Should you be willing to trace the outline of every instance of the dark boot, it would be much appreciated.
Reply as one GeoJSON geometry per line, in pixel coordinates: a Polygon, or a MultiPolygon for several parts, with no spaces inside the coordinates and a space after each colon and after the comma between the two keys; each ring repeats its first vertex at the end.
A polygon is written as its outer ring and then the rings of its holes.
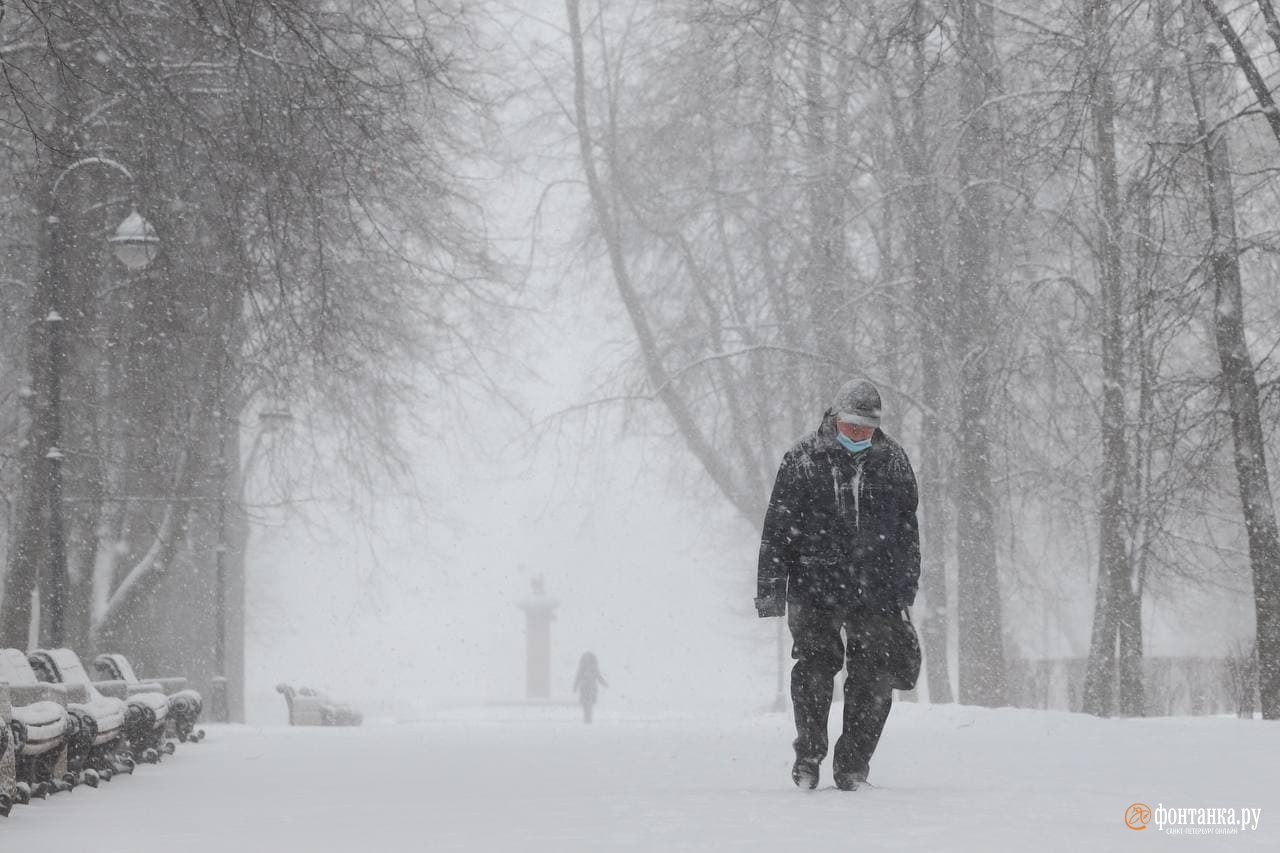
{"type": "Polygon", "coordinates": [[[792,778],[795,785],[803,790],[813,790],[818,786],[819,776],[820,760],[805,758],[797,758],[792,768],[792,778]]]}
{"type": "Polygon", "coordinates": [[[840,790],[849,791],[855,791],[861,786],[866,784],[867,774],[865,771],[845,771],[834,773],[834,781],[836,785],[840,790]]]}

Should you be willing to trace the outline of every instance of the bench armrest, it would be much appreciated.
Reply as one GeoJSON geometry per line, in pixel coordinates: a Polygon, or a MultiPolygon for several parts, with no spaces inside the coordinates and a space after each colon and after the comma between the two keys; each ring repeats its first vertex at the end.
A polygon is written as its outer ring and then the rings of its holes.
{"type": "Polygon", "coordinates": [[[140,680],[154,686],[158,686],[158,691],[168,695],[175,693],[188,687],[188,679],[184,677],[166,677],[164,678],[148,678],[140,680]]]}
{"type": "Polygon", "coordinates": [[[57,684],[51,686],[62,688],[65,692],[65,703],[76,704],[87,704],[90,700],[88,685],[78,684],[57,684]]]}
{"type": "Polygon", "coordinates": [[[126,700],[130,693],[130,687],[129,683],[122,680],[114,680],[110,681],[94,681],[93,685],[102,695],[119,699],[126,700]]]}
{"type": "Polygon", "coordinates": [[[165,693],[160,683],[153,680],[136,683],[128,683],[127,688],[128,697],[144,693],[165,693]]]}
{"type": "Polygon", "coordinates": [[[9,685],[9,692],[12,705],[17,706],[29,705],[39,702],[49,701],[54,702],[65,707],[69,701],[67,687],[66,685],[46,683],[42,683],[34,685],[9,685]]]}

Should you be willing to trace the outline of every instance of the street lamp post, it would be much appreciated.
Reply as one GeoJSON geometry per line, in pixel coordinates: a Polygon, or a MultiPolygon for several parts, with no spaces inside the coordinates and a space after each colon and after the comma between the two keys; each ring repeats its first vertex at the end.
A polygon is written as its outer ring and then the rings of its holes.
{"type": "MultiPolygon", "coordinates": [[[[227,437],[221,438],[217,539],[215,547],[215,664],[216,668],[211,717],[216,721],[227,722],[240,715],[243,696],[242,667],[238,656],[234,668],[227,652],[228,624],[233,614],[240,615],[243,610],[243,581],[237,586],[236,607],[229,606],[232,591],[228,582],[227,556],[231,549],[228,533],[228,494],[227,437]]],[[[256,465],[266,435],[285,429],[293,419],[292,413],[280,406],[273,406],[258,412],[258,429],[248,452],[238,467],[236,499],[240,508],[245,507],[247,490],[246,482],[256,465]]],[[[230,438],[239,445],[240,433],[238,428],[230,438]]]]}
{"type": "MultiPolygon", "coordinates": [[[[131,200],[135,194],[133,174],[119,162],[104,157],[89,157],[72,162],[56,176],[49,190],[49,212],[45,222],[47,255],[42,285],[48,348],[45,376],[47,396],[44,410],[46,447],[44,458],[47,482],[47,508],[48,571],[41,598],[42,621],[47,614],[49,642],[56,647],[66,644],[66,611],[69,582],[67,567],[62,495],[64,454],[62,450],[62,381],[68,370],[65,333],[66,289],[65,256],[68,250],[60,213],[60,190],[65,179],[75,171],[88,167],[104,168],[122,175],[129,183],[131,200]]],[[[138,271],[149,264],[157,252],[159,240],[154,229],[134,207],[108,240],[116,257],[131,271],[138,271]]]]}

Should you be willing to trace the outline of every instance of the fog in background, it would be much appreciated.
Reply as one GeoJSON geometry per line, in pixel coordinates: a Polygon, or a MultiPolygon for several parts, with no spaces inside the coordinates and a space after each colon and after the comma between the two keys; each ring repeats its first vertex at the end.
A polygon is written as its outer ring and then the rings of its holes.
{"type": "MultiPolygon", "coordinates": [[[[254,529],[249,567],[247,649],[249,722],[279,722],[285,713],[273,686],[280,680],[323,686],[382,704],[369,712],[412,716],[413,711],[478,701],[519,699],[524,695],[524,616],[517,606],[536,575],[545,578],[548,594],[561,601],[553,628],[553,695],[568,699],[578,655],[594,650],[611,685],[603,702],[642,710],[707,708],[730,699],[765,704],[773,695],[772,637],[751,611],[756,543],[750,530],[681,467],[668,442],[630,426],[621,405],[606,406],[585,419],[569,414],[534,427],[496,398],[455,411],[446,444],[423,442],[416,472],[429,486],[431,509],[389,496],[374,507],[369,530],[335,509],[309,522],[254,529]]],[[[545,315],[512,334],[510,347],[538,376],[516,380],[508,390],[539,420],[593,397],[595,373],[608,358],[618,319],[603,297],[584,304],[573,287],[545,315]]]]}
{"type": "MultiPolygon", "coordinates": [[[[530,81],[499,112],[504,169],[478,163],[493,237],[525,282],[508,318],[495,322],[476,348],[494,351],[485,369],[496,388],[468,394],[438,394],[439,409],[421,414],[434,432],[419,439],[413,476],[423,489],[417,501],[384,493],[361,524],[336,506],[313,506],[253,529],[247,564],[247,720],[280,723],[286,715],[274,685],[282,679],[358,696],[372,714],[407,718],[437,708],[522,699],[525,688],[525,617],[518,605],[539,575],[559,605],[553,627],[552,695],[567,702],[579,654],[594,650],[611,685],[601,699],[613,712],[687,712],[770,707],[776,690],[776,622],[757,620],[752,606],[759,526],[746,524],[715,490],[653,398],[629,398],[636,347],[599,241],[585,233],[590,207],[562,99],[571,61],[563,29],[563,3],[494,6],[483,30],[496,57],[530,81]]],[[[1097,557],[1080,560],[1078,544],[1009,503],[1007,522],[1018,529],[1018,560],[1004,580],[1006,645],[1011,657],[1085,657],[1088,653],[1097,557]]],[[[1166,581],[1165,596],[1148,597],[1142,613],[1148,654],[1220,655],[1235,652],[1253,629],[1248,577],[1241,568],[1206,581],[1166,581]]],[[[899,434],[902,411],[886,411],[886,427],[917,458],[916,433],[899,434]]],[[[811,388],[800,393],[825,402],[836,388],[811,388]]],[[[956,624],[950,620],[952,685],[956,666],[956,624]]],[[[822,401],[799,420],[817,428],[822,401]]],[[[955,567],[950,565],[951,608],[955,607],[955,567]]],[[[850,377],[878,365],[849,365],[850,377]]]]}
{"type": "MultiPolygon", "coordinates": [[[[1110,4],[753,3],[363,2],[253,5],[173,15],[153,4],[84,4],[61,20],[10,5],[3,18],[8,148],[1,406],[8,513],[0,620],[9,645],[128,651],[152,674],[180,669],[204,689],[228,674],[232,718],[238,713],[241,556],[249,722],[284,722],[278,682],[322,688],[375,716],[408,719],[442,708],[521,700],[525,692],[524,600],[538,578],[559,604],[553,630],[552,698],[568,701],[577,658],[594,650],[609,681],[602,708],[639,715],[773,706],[780,627],[752,609],[759,528],[774,468],[847,378],[871,375],[886,393],[885,430],[907,449],[920,474],[925,580],[916,609],[926,658],[950,659],[951,691],[963,704],[1009,704],[1005,663],[1043,657],[1093,661],[1092,714],[1142,712],[1141,678],[1129,679],[1128,711],[1113,702],[1113,675],[1150,657],[1249,659],[1256,612],[1276,613],[1263,680],[1280,687],[1280,598],[1255,611],[1249,573],[1280,566],[1246,538],[1243,509],[1274,517],[1265,465],[1249,485],[1232,458],[1276,459],[1276,143],[1201,2],[1110,4]],[[1223,289],[1209,248],[1234,243],[1240,340],[1214,340],[1223,289]],[[160,228],[137,269],[111,259],[108,239],[136,207],[160,228]],[[1222,356],[1242,350],[1255,400],[1227,393],[1222,356]],[[301,35],[313,26],[353,53],[326,56],[301,35]],[[219,16],[244,11],[256,26],[232,38],[219,16]],[[1237,155],[1234,167],[1199,149],[1210,134],[1237,155]],[[1231,428],[1250,412],[1261,422],[1251,448],[1231,428]],[[170,65],[197,75],[177,86],[170,65]]],[[[1250,2],[1230,11],[1272,78],[1275,59],[1250,2]]]]}
{"type": "MultiPolygon", "coordinates": [[[[371,714],[405,718],[440,707],[518,700],[524,696],[524,616],[517,606],[540,575],[559,606],[553,627],[552,695],[568,702],[578,655],[595,650],[610,684],[601,701],[615,713],[767,708],[775,696],[777,623],[757,620],[752,607],[759,528],[743,521],[711,485],[656,401],[627,398],[636,345],[599,242],[584,231],[591,211],[568,118],[562,111],[571,63],[559,1],[492,7],[483,30],[495,57],[528,83],[499,110],[501,168],[479,163],[492,236],[523,281],[514,309],[491,326],[478,347],[498,353],[485,365],[493,391],[435,397],[440,408],[420,414],[438,431],[419,440],[412,475],[423,489],[418,501],[385,493],[361,523],[337,506],[312,506],[280,519],[265,511],[252,533],[247,570],[247,720],[280,723],[286,714],[273,685],[286,680],[359,696],[371,714]]],[[[1010,657],[1086,657],[1097,567],[1059,529],[1043,528],[1011,501],[1001,508],[1018,531],[1020,561],[1002,576],[1006,644],[1010,657]]],[[[1167,581],[1164,596],[1148,595],[1142,612],[1148,655],[1212,655],[1236,652],[1253,631],[1248,576],[1242,567],[1204,582],[1167,581]]],[[[917,458],[917,432],[901,433],[902,412],[889,410],[884,425],[917,458]]],[[[949,651],[956,680],[956,624],[951,619],[949,651]]],[[[814,388],[808,396],[826,401],[836,388],[814,388]]],[[[877,371],[877,365],[850,365],[848,375],[877,371]]],[[[955,609],[955,568],[949,567],[950,606],[955,609]]],[[[779,409],[769,414],[782,424],[794,414],[779,409]]],[[[817,408],[800,419],[816,427],[817,408]]]]}

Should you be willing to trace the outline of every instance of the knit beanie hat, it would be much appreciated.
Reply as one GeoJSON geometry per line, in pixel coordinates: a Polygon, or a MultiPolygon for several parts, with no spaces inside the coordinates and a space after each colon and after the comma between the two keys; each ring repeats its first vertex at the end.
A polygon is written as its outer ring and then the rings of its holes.
{"type": "Polygon", "coordinates": [[[877,387],[867,379],[858,379],[847,382],[841,387],[830,407],[840,421],[870,427],[879,427],[881,416],[881,398],[877,387]]]}

